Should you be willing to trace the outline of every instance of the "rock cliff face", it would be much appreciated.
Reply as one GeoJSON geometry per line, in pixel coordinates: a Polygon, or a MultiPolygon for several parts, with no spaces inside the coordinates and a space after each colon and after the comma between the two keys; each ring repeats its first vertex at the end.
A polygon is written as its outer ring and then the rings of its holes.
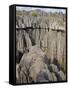
{"type": "MultiPolygon", "coordinates": [[[[65,80],[66,79],[62,79],[61,75],[58,74],[63,73],[62,74],[64,78],[63,72],[64,71],[65,73],[66,61],[66,23],[65,19],[66,19],[65,15],[61,13],[45,13],[44,11],[44,13],[33,11],[26,12],[26,11],[21,12],[17,11],[16,14],[16,50],[17,54],[16,57],[20,57],[19,53],[22,53],[22,56],[19,58],[18,58],[17,58],[17,62],[20,58],[19,63],[20,68],[21,66],[21,70],[22,72],[19,73],[24,73],[20,75],[24,75],[23,74],[25,73],[24,70],[25,69],[26,69],[24,65],[24,63],[29,64],[29,60],[32,60],[30,61],[31,63],[35,61],[35,62],[30,69],[31,70],[29,75],[33,79],[31,80],[35,82],[37,81],[39,82],[46,81],[44,82],[60,80],[59,79],[57,76],[61,76],[61,80],[65,80]],[[44,60],[43,62],[45,56],[46,56],[48,60],[49,60],[51,64],[53,64],[53,63],[56,58],[56,63],[57,61],[59,65],[56,65],[59,66],[58,69],[59,69],[59,67],[64,68],[63,69],[62,73],[61,70],[61,68],[59,72],[59,70],[57,71],[57,75],[56,77],[56,73],[53,72],[55,71],[50,72],[50,70],[48,70],[48,67],[47,62],[45,65],[44,60]],[[36,46],[39,48],[32,49],[32,47],[36,47],[36,46]],[[35,57],[34,61],[33,58],[33,57],[35,57]],[[41,76],[43,78],[40,78],[41,76]],[[26,55],[27,53],[27,57],[26,55]],[[37,78],[38,76],[39,78],[37,78]],[[32,56],[33,55],[35,56],[32,56]],[[40,56],[41,55],[43,56],[40,56]],[[22,70],[23,68],[23,71],[22,70]],[[42,76],[43,75],[45,76],[42,76]],[[44,79],[45,78],[47,79],[44,79]]],[[[27,83],[28,82],[31,82],[28,79],[31,79],[26,77],[25,77],[25,74],[24,77],[23,76],[21,77],[25,79],[26,78],[27,78],[27,83]]],[[[22,80],[21,78],[20,82],[23,83],[21,82],[25,81],[24,84],[26,81],[26,80],[22,80]]],[[[52,67],[49,63],[49,65],[52,69],[52,67]]],[[[53,67],[57,68],[56,66],[54,66],[53,67]]]]}

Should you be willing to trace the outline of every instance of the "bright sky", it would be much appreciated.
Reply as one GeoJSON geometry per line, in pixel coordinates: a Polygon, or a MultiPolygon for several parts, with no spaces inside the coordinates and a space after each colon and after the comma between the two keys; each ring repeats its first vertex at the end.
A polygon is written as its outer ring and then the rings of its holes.
{"type": "Polygon", "coordinates": [[[66,9],[62,9],[50,8],[39,8],[35,7],[37,8],[33,7],[28,7],[16,6],[16,10],[26,10],[27,11],[39,9],[47,12],[59,12],[57,13],[62,12],[65,14],[66,13],[66,9]]]}

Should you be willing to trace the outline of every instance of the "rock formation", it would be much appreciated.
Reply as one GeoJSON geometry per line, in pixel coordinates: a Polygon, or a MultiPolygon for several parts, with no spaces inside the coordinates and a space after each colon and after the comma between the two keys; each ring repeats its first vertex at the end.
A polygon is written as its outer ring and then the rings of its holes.
{"type": "Polygon", "coordinates": [[[17,82],[24,83],[41,82],[58,81],[65,80],[66,66],[66,18],[65,14],[61,13],[52,13],[40,12],[42,11],[37,12],[36,10],[32,11],[25,11],[21,12],[17,11],[16,14],[16,53],[17,53],[16,57],[19,57],[20,55],[20,58],[17,58],[16,63],[17,63],[16,67],[17,75],[17,82]],[[17,66],[18,65],[20,66],[17,66]]]}
{"type": "Polygon", "coordinates": [[[55,63],[48,63],[50,64],[47,63],[46,65],[45,61],[46,61],[45,57],[45,53],[37,46],[32,46],[29,50],[29,52],[24,53],[24,54],[21,59],[20,63],[16,65],[16,71],[17,75],[16,73],[17,77],[16,76],[17,80],[17,84],[18,82],[21,83],[30,83],[34,82],[32,83],[41,82],[47,82],[58,81],[65,80],[66,79],[65,75],[62,70],[59,70],[57,66],[58,65],[53,64],[55,63]]]}

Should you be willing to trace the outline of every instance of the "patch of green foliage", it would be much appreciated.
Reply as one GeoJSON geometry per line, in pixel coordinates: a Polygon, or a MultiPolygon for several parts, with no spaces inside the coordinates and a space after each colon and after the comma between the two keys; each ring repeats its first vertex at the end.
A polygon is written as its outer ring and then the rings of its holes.
{"type": "Polygon", "coordinates": [[[33,12],[32,15],[32,16],[37,17],[37,13],[33,12]]]}
{"type": "Polygon", "coordinates": [[[64,72],[65,74],[66,72],[66,60],[64,58],[62,61],[62,68],[64,72]]]}

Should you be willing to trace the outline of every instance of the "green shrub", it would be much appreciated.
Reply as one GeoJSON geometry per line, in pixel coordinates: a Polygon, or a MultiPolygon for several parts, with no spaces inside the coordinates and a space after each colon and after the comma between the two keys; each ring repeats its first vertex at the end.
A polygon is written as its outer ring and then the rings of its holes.
{"type": "Polygon", "coordinates": [[[37,17],[37,13],[33,12],[32,15],[32,16],[37,17]]]}

